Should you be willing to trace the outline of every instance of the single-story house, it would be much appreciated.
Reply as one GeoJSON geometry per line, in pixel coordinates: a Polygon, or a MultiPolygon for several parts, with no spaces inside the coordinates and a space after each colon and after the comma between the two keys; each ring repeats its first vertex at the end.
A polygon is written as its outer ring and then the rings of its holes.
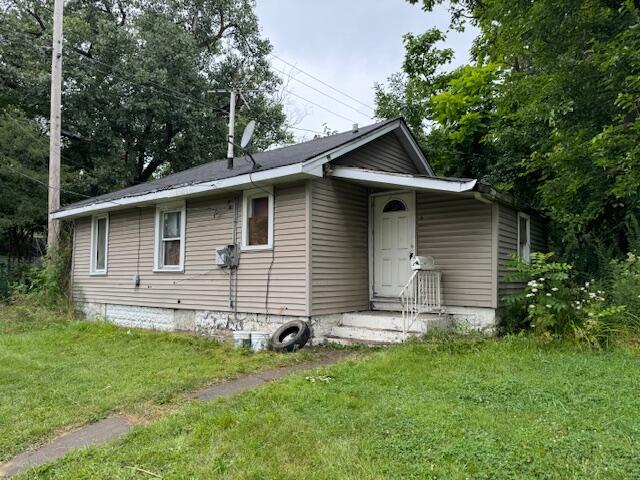
{"type": "Polygon", "coordinates": [[[175,174],[65,206],[51,216],[75,222],[72,264],[72,298],[88,317],[98,316],[122,325],[167,330],[189,330],[213,335],[230,330],[244,329],[273,331],[286,320],[301,319],[309,322],[316,342],[327,338],[345,342],[361,340],[399,341],[403,333],[424,331],[431,321],[455,321],[481,330],[494,327],[501,297],[518,286],[508,282],[506,262],[514,252],[526,258],[531,251],[545,249],[544,219],[527,208],[518,208],[509,195],[502,194],[475,179],[438,178],[403,119],[394,119],[254,155],[257,167],[246,157],[211,162],[175,174]],[[419,259],[426,270],[412,270],[410,263],[419,259]]]}

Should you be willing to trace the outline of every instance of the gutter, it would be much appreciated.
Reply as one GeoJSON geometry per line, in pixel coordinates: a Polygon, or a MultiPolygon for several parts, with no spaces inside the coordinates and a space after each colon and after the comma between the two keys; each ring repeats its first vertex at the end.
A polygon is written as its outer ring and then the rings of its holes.
{"type": "Polygon", "coordinates": [[[91,204],[56,211],[50,214],[51,219],[69,219],[96,213],[161,202],[210,193],[223,190],[248,186],[258,182],[270,182],[274,180],[292,180],[298,178],[322,177],[322,170],[305,168],[304,163],[299,163],[262,171],[258,171],[224,179],[194,184],[176,188],[171,188],[154,192],[109,200],[97,201],[91,204]]]}

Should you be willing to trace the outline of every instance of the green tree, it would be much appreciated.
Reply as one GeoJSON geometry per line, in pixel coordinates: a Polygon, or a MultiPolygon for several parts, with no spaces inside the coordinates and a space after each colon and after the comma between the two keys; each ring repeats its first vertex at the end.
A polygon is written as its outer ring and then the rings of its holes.
{"type": "Polygon", "coordinates": [[[48,139],[38,125],[26,118],[22,112],[15,110],[0,114],[0,254],[6,254],[12,257],[23,258],[31,256],[31,240],[34,234],[42,230],[42,225],[46,223],[47,201],[47,189],[42,186],[47,184],[48,139]],[[29,180],[26,176],[37,179],[40,183],[29,180]]]}
{"type": "MultiPolygon", "coordinates": [[[[258,122],[253,147],[259,149],[291,140],[284,128],[285,118],[282,106],[275,98],[281,82],[266,61],[272,45],[261,36],[252,0],[70,0],[65,3],[63,61],[63,203],[80,199],[67,191],[95,195],[225,157],[229,94],[212,92],[218,89],[235,88],[244,90],[237,117],[237,128],[241,129],[250,118],[258,122]]],[[[13,199],[21,198],[25,176],[19,183],[7,168],[9,164],[37,179],[46,179],[46,162],[20,151],[20,141],[39,143],[46,135],[49,113],[52,0],[0,0],[0,112],[7,116],[0,124],[0,137],[8,148],[3,148],[3,188],[0,211],[28,208],[24,205],[12,205],[13,199]]],[[[46,185],[29,186],[33,201],[27,211],[4,217],[0,232],[23,227],[9,219],[20,219],[43,230],[46,218],[46,185]]]]}
{"type": "MultiPolygon", "coordinates": [[[[63,110],[63,131],[83,137],[85,141],[66,140],[63,153],[69,161],[64,167],[79,173],[71,185],[91,194],[147,180],[160,172],[165,174],[223,157],[226,150],[226,111],[229,95],[212,93],[214,89],[235,87],[255,91],[245,94],[248,104],[240,111],[239,126],[251,116],[259,122],[255,146],[261,148],[289,139],[283,128],[285,118],[281,106],[268,95],[278,89],[279,79],[270,71],[266,57],[272,47],[261,35],[249,0],[165,1],[96,1],[72,0],[65,5],[65,24],[63,110]]],[[[1,98],[4,105],[17,105],[33,118],[48,118],[48,80],[51,13],[50,2],[18,0],[4,3],[0,17],[2,41],[1,98]]]]}
{"type": "MultiPolygon", "coordinates": [[[[480,159],[470,171],[512,190],[521,199],[543,210],[553,220],[557,248],[581,270],[596,270],[596,252],[623,252],[629,248],[629,223],[640,214],[640,79],[640,27],[638,6],[633,1],[560,0],[520,1],[494,0],[451,0],[452,28],[462,29],[470,22],[481,30],[472,50],[475,62],[452,73],[445,87],[438,85],[435,91],[425,90],[425,98],[418,99],[425,125],[424,146],[433,153],[442,173],[451,171],[473,151],[480,159]],[[484,76],[493,65],[496,73],[484,76]],[[439,113],[435,105],[444,102],[439,113]],[[452,154],[447,156],[447,145],[452,154]]],[[[413,91],[397,88],[388,92],[396,98],[377,105],[402,105],[413,91]]],[[[422,7],[428,11],[445,2],[440,0],[422,0],[422,7]]],[[[405,65],[406,86],[420,73],[408,71],[405,65]]],[[[429,73],[434,66],[428,65],[424,70],[429,73]]],[[[407,59],[413,55],[407,47],[407,59]]]]}
{"type": "Polygon", "coordinates": [[[468,65],[448,73],[445,69],[452,59],[453,53],[451,49],[437,47],[447,39],[441,31],[433,29],[420,36],[409,34],[404,37],[406,54],[402,72],[390,77],[387,85],[376,84],[376,116],[383,117],[403,116],[412,128],[427,151],[433,167],[442,175],[468,177],[486,176],[489,171],[487,164],[493,157],[492,144],[484,141],[494,115],[494,99],[496,84],[500,74],[499,68],[494,64],[475,66],[468,65]]]}

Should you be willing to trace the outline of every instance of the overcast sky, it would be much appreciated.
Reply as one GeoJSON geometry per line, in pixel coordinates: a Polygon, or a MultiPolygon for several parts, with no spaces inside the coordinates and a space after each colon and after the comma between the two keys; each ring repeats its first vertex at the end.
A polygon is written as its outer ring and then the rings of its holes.
{"type": "MultiPolygon", "coordinates": [[[[350,129],[353,122],[363,125],[372,123],[373,82],[383,82],[391,74],[401,69],[404,52],[402,37],[406,32],[421,33],[434,26],[446,31],[450,20],[444,7],[433,13],[425,13],[420,8],[400,0],[257,0],[257,12],[263,33],[272,43],[275,55],[363,103],[346,97],[275,58],[271,59],[274,68],[285,72],[285,77],[291,77],[288,83],[287,112],[291,125],[321,132],[324,122],[332,129],[341,131],[350,129]],[[348,107],[300,83],[301,81],[354,107],[348,107]],[[332,111],[334,115],[298,97],[303,97],[332,111]]],[[[449,33],[448,45],[456,51],[454,66],[468,61],[470,45],[477,32],[469,28],[464,34],[449,33]]],[[[313,133],[293,129],[297,139],[311,138],[313,133]]]]}

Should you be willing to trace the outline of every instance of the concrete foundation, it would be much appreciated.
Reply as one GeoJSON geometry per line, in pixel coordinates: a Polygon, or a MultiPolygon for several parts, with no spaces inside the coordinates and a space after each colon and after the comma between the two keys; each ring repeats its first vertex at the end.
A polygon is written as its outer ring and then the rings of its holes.
{"type": "Polygon", "coordinates": [[[312,332],[312,339],[311,344],[323,343],[325,339],[342,318],[341,314],[304,317],[283,315],[251,313],[246,312],[238,313],[220,311],[175,309],[114,304],[86,303],[78,303],[77,306],[79,311],[89,320],[104,320],[123,327],[167,331],[185,331],[207,336],[224,338],[229,336],[234,331],[242,330],[261,331],[272,333],[285,323],[295,320],[305,320],[309,325],[312,332]]]}
{"type": "MultiPolygon", "coordinates": [[[[227,338],[235,331],[243,330],[267,332],[271,334],[283,324],[293,320],[303,320],[309,324],[312,334],[311,345],[324,343],[327,339],[334,341],[342,337],[366,342],[387,343],[396,343],[402,339],[402,318],[400,312],[386,312],[380,311],[322,315],[307,317],[285,315],[252,313],[246,312],[238,313],[219,311],[178,309],[112,304],[90,303],[77,303],[78,308],[88,320],[102,319],[126,328],[138,328],[165,331],[185,331],[212,337],[227,338]]],[[[495,333],[496,319],[495,309],[468,307],[444,307],[441,315],[430,314],[423,316],[412,328],[410,334],[419,335],[427,331],[427,323],[432,327],[458,330],[462,333],[474,331],[489,334],[495,333]]]]}

